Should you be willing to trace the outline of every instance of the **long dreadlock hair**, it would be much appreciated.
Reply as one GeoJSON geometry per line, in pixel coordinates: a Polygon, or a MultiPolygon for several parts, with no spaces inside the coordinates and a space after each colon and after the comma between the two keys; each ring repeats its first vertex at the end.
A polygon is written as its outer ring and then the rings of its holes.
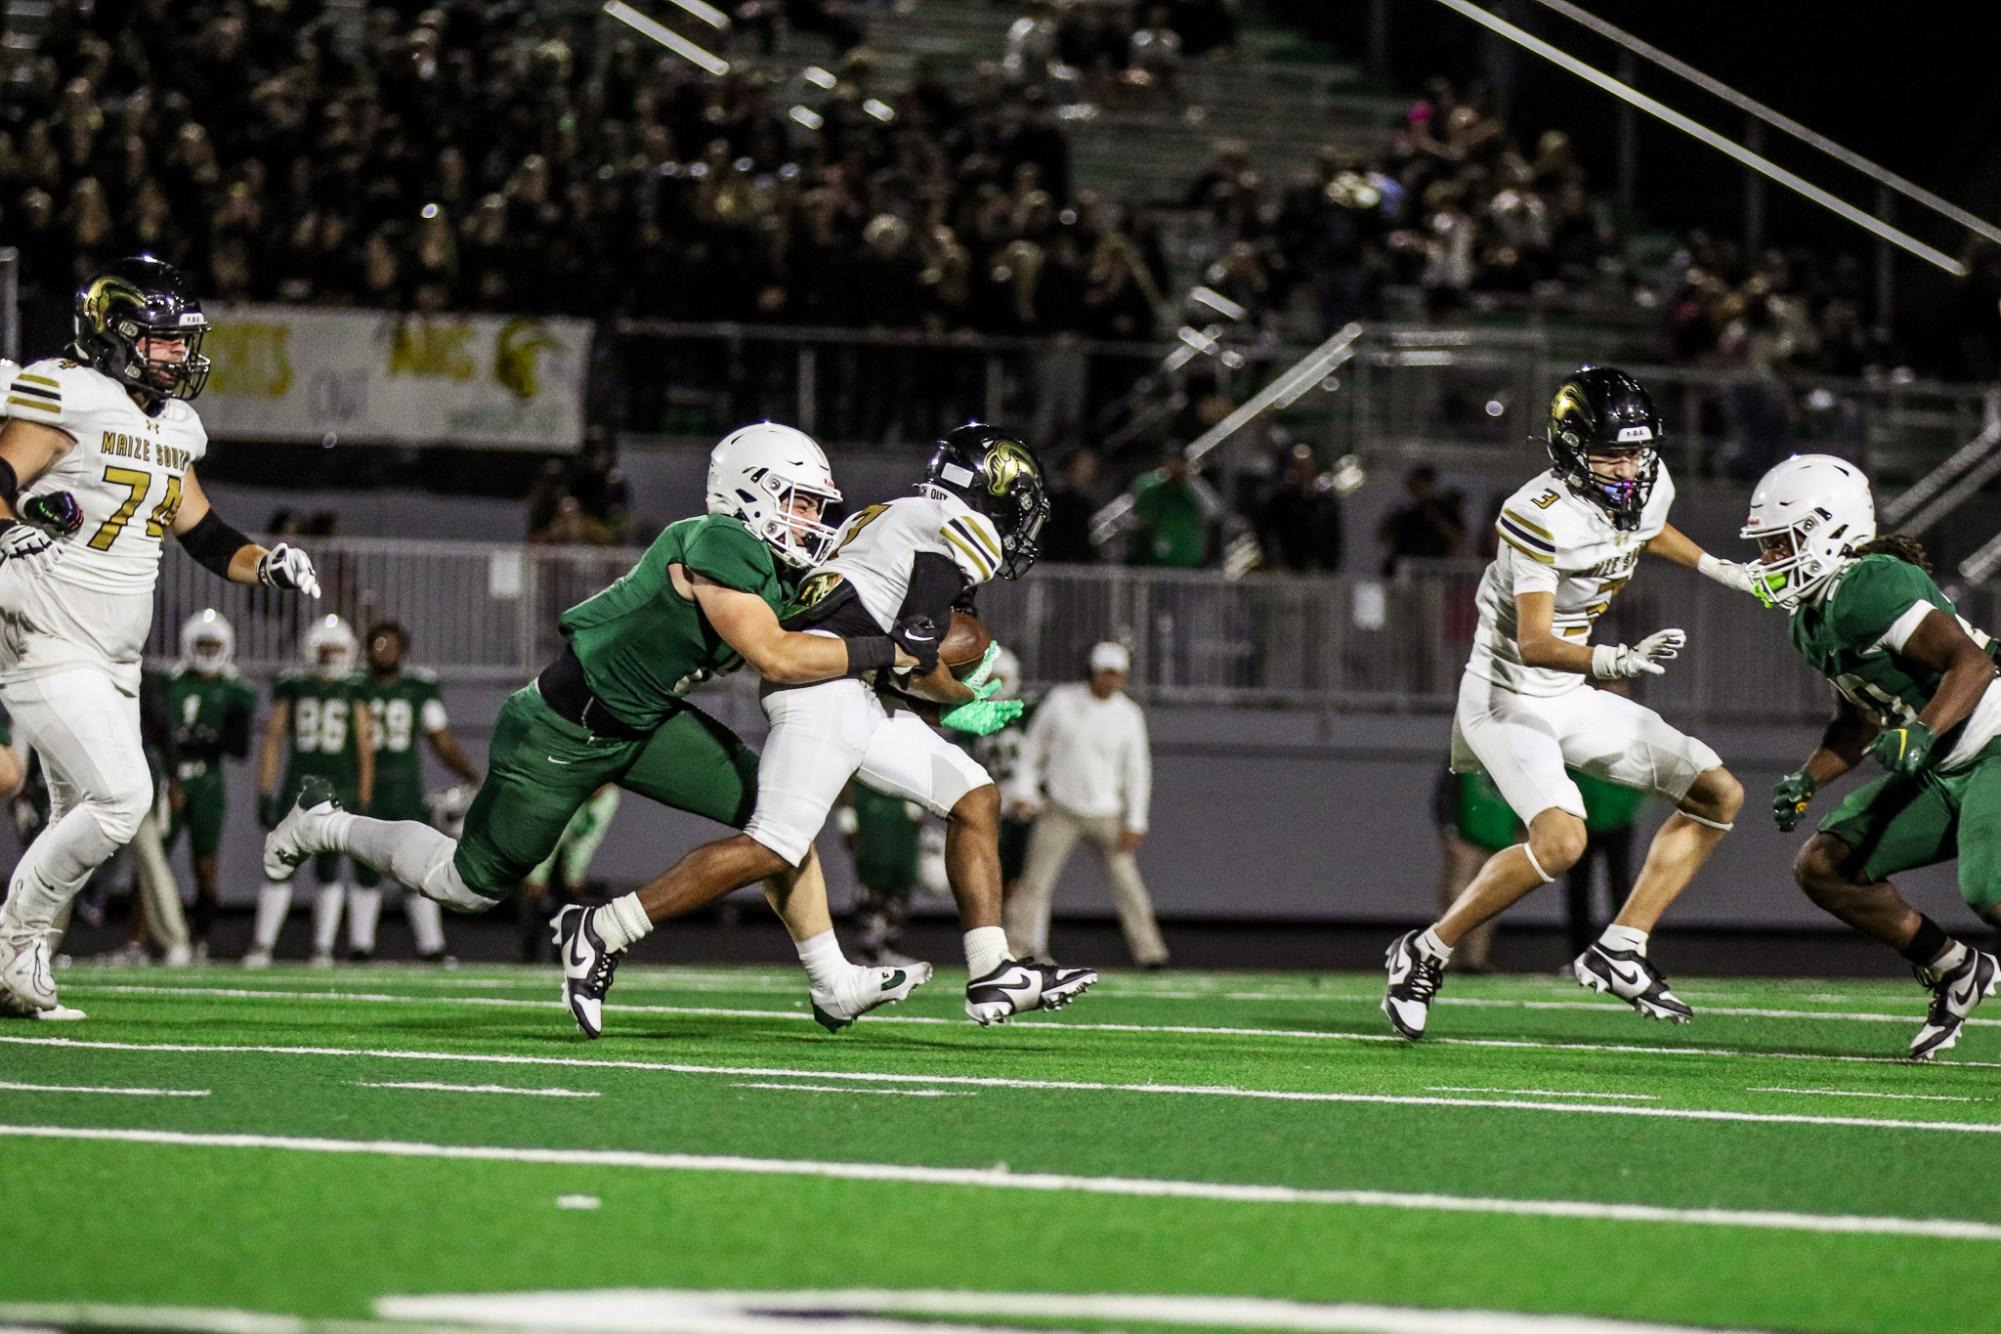
{"type": "Polygon", "coordinates": [[[1928,575],[1933,574],[1933,564],[1924,546],[1915,538],[1900,534],[1892,534],[1879,537],[1854,549],[1858,556],[1885,554],[1918,567],[1928,575]]]}

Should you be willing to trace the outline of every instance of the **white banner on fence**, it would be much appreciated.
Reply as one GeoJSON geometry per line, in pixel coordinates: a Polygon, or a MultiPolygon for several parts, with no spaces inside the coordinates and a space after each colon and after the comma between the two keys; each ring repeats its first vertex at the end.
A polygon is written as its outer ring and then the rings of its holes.
{"type": "Polygon", "coordinates": [[[421,314],[275,306],[238,306],[211,310],[213,327],[204,346],[215,367],[198,407],[210,434],[217,437],[338,443],[449,444],[567,450],[582,444],[584,384],[592,332],[589,321],[491,315],[421,314]]]}

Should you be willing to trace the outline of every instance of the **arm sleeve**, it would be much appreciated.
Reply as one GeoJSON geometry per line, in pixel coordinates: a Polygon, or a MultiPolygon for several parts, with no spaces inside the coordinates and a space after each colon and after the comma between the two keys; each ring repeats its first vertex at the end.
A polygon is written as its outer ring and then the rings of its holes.
{"type": "Polygon", "coordinates": [[[1130,713],[1133,733],[1126,748],[1123,781],[1124,828],[1145,834],[1149,827],[1152,774],[1149,737],[1143,713],[1135,703],[1130,713]]]}

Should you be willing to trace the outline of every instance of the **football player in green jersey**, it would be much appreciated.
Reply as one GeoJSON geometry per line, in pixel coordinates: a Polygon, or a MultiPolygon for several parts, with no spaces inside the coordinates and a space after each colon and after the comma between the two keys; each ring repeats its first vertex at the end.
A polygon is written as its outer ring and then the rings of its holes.
{"type": "MultiPolygon", "coordinates": [[[[567,644],[561,656],[502,706],[489,750],[488,771],[457,841],[417,821],[384,821],[344,811],[323,786],[310,790],[265,841],[266,873],[281,874],[313,854],[335,850],[376,867],[408,887],[458,910],[481,911],[518,892],[523,879],[553,851],[575,812],[606,782],[739,829],[749,818],[757,798],[757,757],[733,732],[686,700],[693,687],[747,665],[770,683],[808,683],[916,663],[884,634],[858,640],[784,630],[778,612],[792,598],[794,577],[824,554],[832,534],[821,513],[841,498],[818,444],[792,428],[762,422],[731,433],[711,454],[707,514],[669,525],[625,576],[559,618],[567,644]]],[[[840,1028],[874,1006],[901,999],[930,976],[930,968],[876,970],[849,965],[834,936],[818,860],[810,857],[767,880],[766,892],[792,935],[812,984],[814,1012],[829,1028],[840,1028]]],[[[596,1011],[578,1020],[595,1037],[596,1011]]]]}
{"type": "Polygon", "coordinates": [[[169,854],[184,831],[187,835],[197,895],[190,925],[195,962],[206,962],[209,936],[219,904],[218,853],[226,811],[225,756],[241,759],[248,755],[251,718],[256,706],[256,692],[240,678],[233,663],[234,635],[230,621],[212,608],[190,617],[180,629],[181,656],[166,684],[166,707],[178,761],[167,785],[171,816],[164,847],[169,854]]]}
{"type": "MultiPolygon", "coordinates": [[[[372,716],[355,669],[357,646],[354,633],[340,616],[328,614],[314,623],[302,640],[305,670],[280,677],[272,683],[273,709],[267,724],[259,770],[259,819],[267,829],[274,828],[311,780],[326,785],[350,808],[367,809],[373,797],[375,761],[372,716]]],[[[268,967],[292,899],[291,880],[297,862],[274,868],[266,859],[266,879],[257,904],[252,947],[243,960],[245,967],[268,967]]],[[[346,888],[339,879],[339,857],[328,850],[317,859],[315,869],[320,887],[314,903],[312,964],[331,967],[346,888]]]]}
{"type": "MultiPolygon", "coordinates": [[[[479,776],[452,734],[435,675],[420,668],[405,668],[408,633],[394,621],[370,626],[366,638],[367,670],[362,680],[362,697],[370,710],[374,747],[374,787],[368,814],[382,820],[427,820],[419,739],[428,741],[440,762],[462,783],[477,786],[479,776]]],[[[364,962],[373,955],[382,894],[379,873],[365,862],[355,862],[348,897],[348,935],[351,961],[364,962]]],[[[448,959],[439,905],[420,895],[408,895],[405,908],[420,960],[443,963],[448,959]]]]}
{"type": "Polygon", "coordinates": [[[1795,858],[1795,880],[1814,903],[1908,959],[1932,996],[1926,1020],[1908,1048],[1909,1059],[1926,1060],[1954,1045],[1969,1013],[1997,988],[1997,958],[1957,940],[1907,903],[1889,879],[1899,872],[1956,859],[1961,896],[1988,925],[2001,925],[2001,686],[1993,638],[1966,623],[1933,581],[1923,549],[1909,537],[1877,537],[1874,504],[1866,477],[1857,466],[1827,455],[1792,457],[1769,471],[1755,489],[1743,536],[1759,543],[1761,595],[1789,613],[1792,645],[1835,687],[1835,715],[1803,767],[1779,781],[1772,810],[1781,831],[1795,828],[1819,788],[1873,756],[1887,772],[1849,793],[1795,858]]]}

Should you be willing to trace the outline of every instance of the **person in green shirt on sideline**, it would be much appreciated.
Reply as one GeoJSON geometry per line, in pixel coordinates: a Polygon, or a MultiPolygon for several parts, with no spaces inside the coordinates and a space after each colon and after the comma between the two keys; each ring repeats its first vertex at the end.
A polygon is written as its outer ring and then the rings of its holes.
{"type": "Polygon", "coordinates": [[[1583,799],[1588,840],[1584,855],[1566,874],[1565,889],[1570,950],[1567,959],[1582,953],[1601,933],[1604,925],[1594,919],[1592,894],[1594,862],[1603,861],[1609,905],[1617,905],[1625,901],[1632,884],[1632,847],[1637,814],[1647,795],[1643,790],[1610,783],[1573,768],[1567,772],[1577,784],[1583,799]]]}
{"type": "Polygon", "coordinates": [[[180,631],[181,658],[165,682],[165,708],[178,762],[167,783],[171,817],[163,844],[168,855],[184,833],[187,837],[197,896],[190,922],[193,961],[207,960],[209,938],[219,906],[219,848],[228,805],[224,758],[244,759],[248,756],[251,721],[256,705],[256,691],[241,679],[234,666],[234,633],[230,621],[212,608],[190,617],[180,631]]]}
{"type": "MultiPolygon", "coordinates": [[[[822,515],[840,496],[819,446],[800,431],[766,422],[734,431],[711,452],[706,514],[669,525],[625,576],[559,618],[567,645],[559,658],[502,705],[489,750],[488,770],[456,842],[423,822],[382,820],[345,810],[326,785],[306,791],[265,842],[266,871],[283,871],[318,853],[339,852],[372,866],[414,890],[460,911],[483,911],[518,892],[525,877],[555,850],[574,814],[606,783],[740,829],[756,805],[758,758],[734,733],[685,698],[694,687],[748,665],[767,681],[798,685],[916,664],[884,635],[858,641],[783,630],[778,614],[794,595],[794,577],[823,557],[834,534],[822,515]]],[[[815,1015],[836,1030],[878,1005],[902,999],[929,977],[929,969],[864,969],[847,963],[834,936],[817,857],[766,882],[766,892],[792,934],[811,982],[815,1015]]]]}
{"type": "Polygon", "coordinates": [[[1967,623],[1933,580],[1924,548],[1908,536],[1877,537],[1873,498],[1865,474],[1855,465],[1830,455],[1791,457],[1768,472],[1755,488],[1742,536],[1760,545],[1757,592],[1788,613],[1792,646],[1835,688],[1835,713],[1807,761],[1775,786],[1771,811],[1782,832],[1796,828],[1819,789],[1873,756],[1886,772],[1850,792],[1795,857],[1798,886],[1820,907],[1902,955],[1931,994],[1927,1017],[1907,1050],[1909,1060],[1929,1060],[1955,1044],[1971,1011],[1996,990],[2001,959],[1952,937],[1904,899],[1889,877],[1906,870],[1956,860],[1960,894],[1987,926],[2001,925],[2001,687],[1995,639],[1967,623]]]}
{"type": "Polygon", "coordinates": [[[1133,518],[1135,525],[1131,541],[1131,564],[1186,569],[1202,567],[1209,553],[1210,520],[1208,511],[1190,476],[1189,464],[1181,445],[1170,446],[1160,468],[1141,477],[1133,486],[1133,518]]]}

